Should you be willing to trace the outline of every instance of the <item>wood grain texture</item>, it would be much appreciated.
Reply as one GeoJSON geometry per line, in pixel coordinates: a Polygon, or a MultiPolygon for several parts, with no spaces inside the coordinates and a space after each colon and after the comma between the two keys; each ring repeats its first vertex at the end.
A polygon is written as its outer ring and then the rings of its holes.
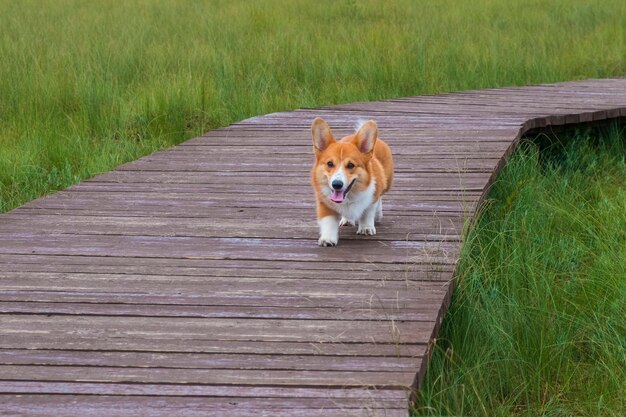
{"type": "Polygon", "coordinates": [[[330,416],[408,416],[408,402],[424,376],[432,342],[450,300],[453,278],[464,230],[520,137],[530,129],[626,117],[626,79],[607,79],[534,86],[481,90],[298,110],[251,118],[142,158],[0,216],[0,414],[27,416],[330,416]],[[397,170],[393,189],[383,200],[385,214],[375,237],[356,237],[354,228],[343,227],[338,248],[319,248],[308,172],[312,159],[309,126],[315,116],[325,117],[338,137],[350,133],[357,118],[372,118],[394,154],[397,170]]]}

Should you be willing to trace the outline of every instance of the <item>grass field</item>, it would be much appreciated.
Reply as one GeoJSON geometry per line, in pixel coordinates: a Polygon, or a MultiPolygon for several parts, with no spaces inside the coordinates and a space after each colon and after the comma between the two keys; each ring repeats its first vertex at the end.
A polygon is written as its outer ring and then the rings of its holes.
{"type": "Polygon", "coordinates": [[[36,197],[203,132],[254,115],[307,106],[506,85],[535,83],[626,74],[626,2],[620,0],[495,1],[456,2],[445,0],[407,1],[168,1],[0,0],[0,211],[5,211],[36,197]]]}
{"type": "Polygon", "coordinates": [[[487,205],[465,245],[452,304],[444,323],[422,392],[418,415],[495,416],[626,416],[626,133],[613,128],[603,136],[577,135],[564,146],[555,145],[540,154],[533,144],[521,148],[504,168],[490,194],[487,205]]]}

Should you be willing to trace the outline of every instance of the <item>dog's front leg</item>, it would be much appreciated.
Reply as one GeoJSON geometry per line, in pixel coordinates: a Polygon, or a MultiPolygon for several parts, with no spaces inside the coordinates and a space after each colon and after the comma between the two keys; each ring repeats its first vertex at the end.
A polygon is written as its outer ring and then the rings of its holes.
{"type": "Polygon", "coordinates": [[[321,246],[334,246],[338,243],[339,231],[339,215],[324,204],[318,201],[317,210],[318,223],[320,228],[320,237],[317,243],[321,246]]]}
{"type": "Polygon", "coordinates": [[[357,234],[364,235],[376,235],[375,219],[378,207],[378,202],[376,202],[367,207],[361,216],[358,222],[358,227],[357,234]]]}
{"type": "Polygon", "coordinates": [[[337,216],[333,215],[329,215],[317,220],[320,227],[320,237],[317,243],[321,246],[334,246],[338,243],[339,231],[339,220],[337,216]]]}

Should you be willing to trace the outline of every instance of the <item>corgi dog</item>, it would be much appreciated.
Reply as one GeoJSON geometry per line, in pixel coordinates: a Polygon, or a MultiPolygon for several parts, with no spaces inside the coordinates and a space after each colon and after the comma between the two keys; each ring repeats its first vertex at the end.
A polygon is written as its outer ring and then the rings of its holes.
{"type": "Polygon", "coordinates": [[[321,246],[334,246],[338,243],[339,227],[346,224],[358,225],[357,235],[376,235],[375,220],[382,219],[382,195],[390,189],[393,177],[393,163],[391,151],[387,144],[378,138],[378,129],[376,123],[370,120],[358,127],[356,133],[347,136],[338,141],[334,137],[328,123],[318,116],[312,123],[312,140],[314,148],[315,160],[311,172],[311,182],[316,194],[318,223],[320,228],[320,237],[317,243],[321,246]]]}

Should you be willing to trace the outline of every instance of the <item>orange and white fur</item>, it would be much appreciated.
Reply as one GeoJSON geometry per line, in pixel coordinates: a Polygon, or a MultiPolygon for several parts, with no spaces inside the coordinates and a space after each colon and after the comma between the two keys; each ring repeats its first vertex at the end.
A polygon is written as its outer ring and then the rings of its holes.
{"type": "Polygon", "coordinates": [[[322,118],[316,118],[312,124],[312,139],[314,147],[315,160],[311,173],[311,181],[316,194],[318,223],[320,228],[320,237],[317,243],[321,246],[335,246],[338,242],[340,226],[347,224],[358,225],[357,235],[376,235],[375,220],[382,219],[382,195],[390,189],[393,175],[393,163],[391,151],[387,144],[378,138],[377,124],[371,120],[362,124],[355,133],[336,141],[328,124],[322,118]]]}

